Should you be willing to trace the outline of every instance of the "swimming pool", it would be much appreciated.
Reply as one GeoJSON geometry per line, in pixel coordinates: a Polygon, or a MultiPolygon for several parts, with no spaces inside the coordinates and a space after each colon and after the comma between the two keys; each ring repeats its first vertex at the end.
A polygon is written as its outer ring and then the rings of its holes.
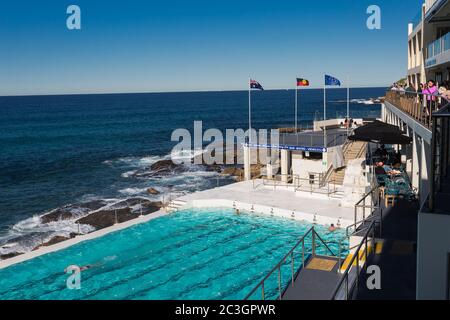
{"type": "MultiPolygon", "coordinates": [[[[75,245],[66,249],[41,256],[4,269],[0,271],[0,299],[159,299],[243,299],[311,227],[309,223],[242,212],[237,216],[232,209],[213,209],[189,209],[158,218],[145,223],[92,240],[75,245]],[[81,273],[81,288],[77,290],[67,289],[66,281],[69,276],[63,272],[69,265],[92,266],[81,273]]],[[[316,230],[336,253],[338,240],[344,236],[342,232],[329,233],[325,227],[316,225],[316,230]]],[[[276,297],[277,281],[275,277],[266,283],[266,298],[276,297]]],[[[283,272],[283,283],[288,283],[290,274],[283,272]]],[[[317,253],[325,253],[325,248],[318,246],[317,253]]],[[[310,252],[311,243],[308,239],[306,252],[310,252]]]]}

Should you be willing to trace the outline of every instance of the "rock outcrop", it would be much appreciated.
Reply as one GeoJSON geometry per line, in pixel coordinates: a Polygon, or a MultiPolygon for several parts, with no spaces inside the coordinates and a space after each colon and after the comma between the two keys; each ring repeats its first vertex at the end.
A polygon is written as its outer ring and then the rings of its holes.
{"type": "Polygon", "coordinates": [[[75,211],[88,213],[90,211],[97,210],[106,205],[106,202],[100,200],[78,204],[70,205],[60,208],[54,210],[40,217],[41,223],[48,223],[63,220],[69,220],[74,218],[73,212],[75,211]]]}
{"type": "MultiPolygon", "coordinates": [[[[76,221],[78,223],[92,226],[97,230],[109,227],[116,223],[116,214],[117,216],[117,223],[125,222],[136,218],[140,216],[141,210],[139,209],[134,211],[129,207],[124,208],[116,209],[101,210],[94,212],[76,221]]],[[[145,201],[141,200],[142,206],[142,214],[147,215],[160,210],[163,206],[162,202],[155,202],[145,201]]]]}

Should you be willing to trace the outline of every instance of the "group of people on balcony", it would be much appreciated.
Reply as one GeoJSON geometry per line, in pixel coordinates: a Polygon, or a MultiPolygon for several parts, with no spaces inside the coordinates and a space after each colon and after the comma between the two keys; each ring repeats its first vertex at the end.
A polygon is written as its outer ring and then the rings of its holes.
{"type": "Polygon", "coordinates": [[[420,83],[419,88],[416,89],[413,84],[405,85],[407,84],[394,83],[389,90],[393,91],[401,93],[400,94],[410,98],[417,98],[424,107],[424,113],[430,116],[431,110],[439,109],[443,105],[445,100],[450,102],[450,81],[445,81],[440,85],[430,79],[427,83],[420,83]]]}

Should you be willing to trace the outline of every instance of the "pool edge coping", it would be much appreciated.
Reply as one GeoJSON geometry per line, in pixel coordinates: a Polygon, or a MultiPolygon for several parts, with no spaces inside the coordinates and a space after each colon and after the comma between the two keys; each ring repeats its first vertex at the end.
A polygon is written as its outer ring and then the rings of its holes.
{"type": "MultiPolygon", "coordinates": [[[[51,253],[66,249],[77,244],[99,238],[117,231],[120,231],[136,225],[142,224],[161,217],[169,215],[171,212],[161,209],[159,211],[102,229],[64,241],[29,252],[4,260],[0,260],[0,270],[7,268],[13,265],[17,264],[51,253]]],[[[234,210],[239,204],[239,209],[244,210],[253,214],[262,214],[271,217],[290,219],[294,221],[304,221],[316,224],[324,225],[327,223],[323,219],[330,221],[331,218],[320,215],[314,215],[302,212],[295,211],[295,216],[290,216],[294,212],[283,208],[254,204],[250,204],[238,201],[234,201],[226,199],[194,199],[186,201],[186,205],[179,210],[193,208],[221,208],[226,207],[234,210]],[[272,212],[274,208],[277,212],[272,212]],[[211,202],[215,202],[213,205],[211,202]],[[270,212],[267,212],[269,208],[270,212]]],[[[341,222],[348,223],[344,218],[341,222]]],[[[185,196],[179,198],[182,199],[187,197],[185,196]]]]}
{"type": "Polygon", "coordinates": [[[169,215],[170,213],[163,210],[160,210],[145,216],[141,216],[134,219],[105,228],[86,234],[77,236],[73,238],[48,246],[43,246],[36,250],[24,253],[14,257],[0,261],[0,270],[4,269],[13,265],[27,261],[41,256],[47,254],[63,250],[80,243],[83,242],[96,239],[117,231],[120,231],[139,224],[145,223],[158,218],[169,215]]]}

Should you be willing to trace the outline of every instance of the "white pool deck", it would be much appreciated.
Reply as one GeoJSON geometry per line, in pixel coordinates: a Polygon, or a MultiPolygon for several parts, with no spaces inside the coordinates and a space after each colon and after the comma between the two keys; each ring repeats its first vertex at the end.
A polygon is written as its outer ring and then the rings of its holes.
{"type": "MultiPolygon", "coordinates": [[[[353,223],[354,209],[341,207],[339,200],[325,197],[321,195],[317,197],[307,194],[297,194],[292,190],[280,186],[275,190],[271,187],[263,185],[262,180],[256,180],[237,183],[226,186],[185,195],[177,199],[186,202],[187,207],[232,207],[251,212],[327,225],[332,223],[345,227],[353,223]]],[[[42,247],[36,250],[5,260],[0,260],[0,269],[38,257],[49,253],[61,250],[82,242],[98,238],[110,233],[128,228],[169,214],[164,209],[160,211],[84,235],[79,236],[47,247],[42,247]]]]}
{"type": "Polygon", "coordinates": [[[291,218],[293,212],[296,216],[296,219],[323,224],[339,223],[342,227],[346,227],[354,223],[354,207],[342,207],[340,199],[334,199],[322,194],[295,193],[293,188],[278,186],[275,190],[273,186],[264,185],[262,180],[256,180],[254,181],[245,181],[217,188],[189,194],[179,198],[179,200],[185,201],[195,207],[203,207],[220,206],[221,202],[225,204],[234,202],[237,208],[249,211],[249,208],[253,207],[255,212],[266,213],[267,208],[276,215],[277,212],[288,213],[291,218]]]}

